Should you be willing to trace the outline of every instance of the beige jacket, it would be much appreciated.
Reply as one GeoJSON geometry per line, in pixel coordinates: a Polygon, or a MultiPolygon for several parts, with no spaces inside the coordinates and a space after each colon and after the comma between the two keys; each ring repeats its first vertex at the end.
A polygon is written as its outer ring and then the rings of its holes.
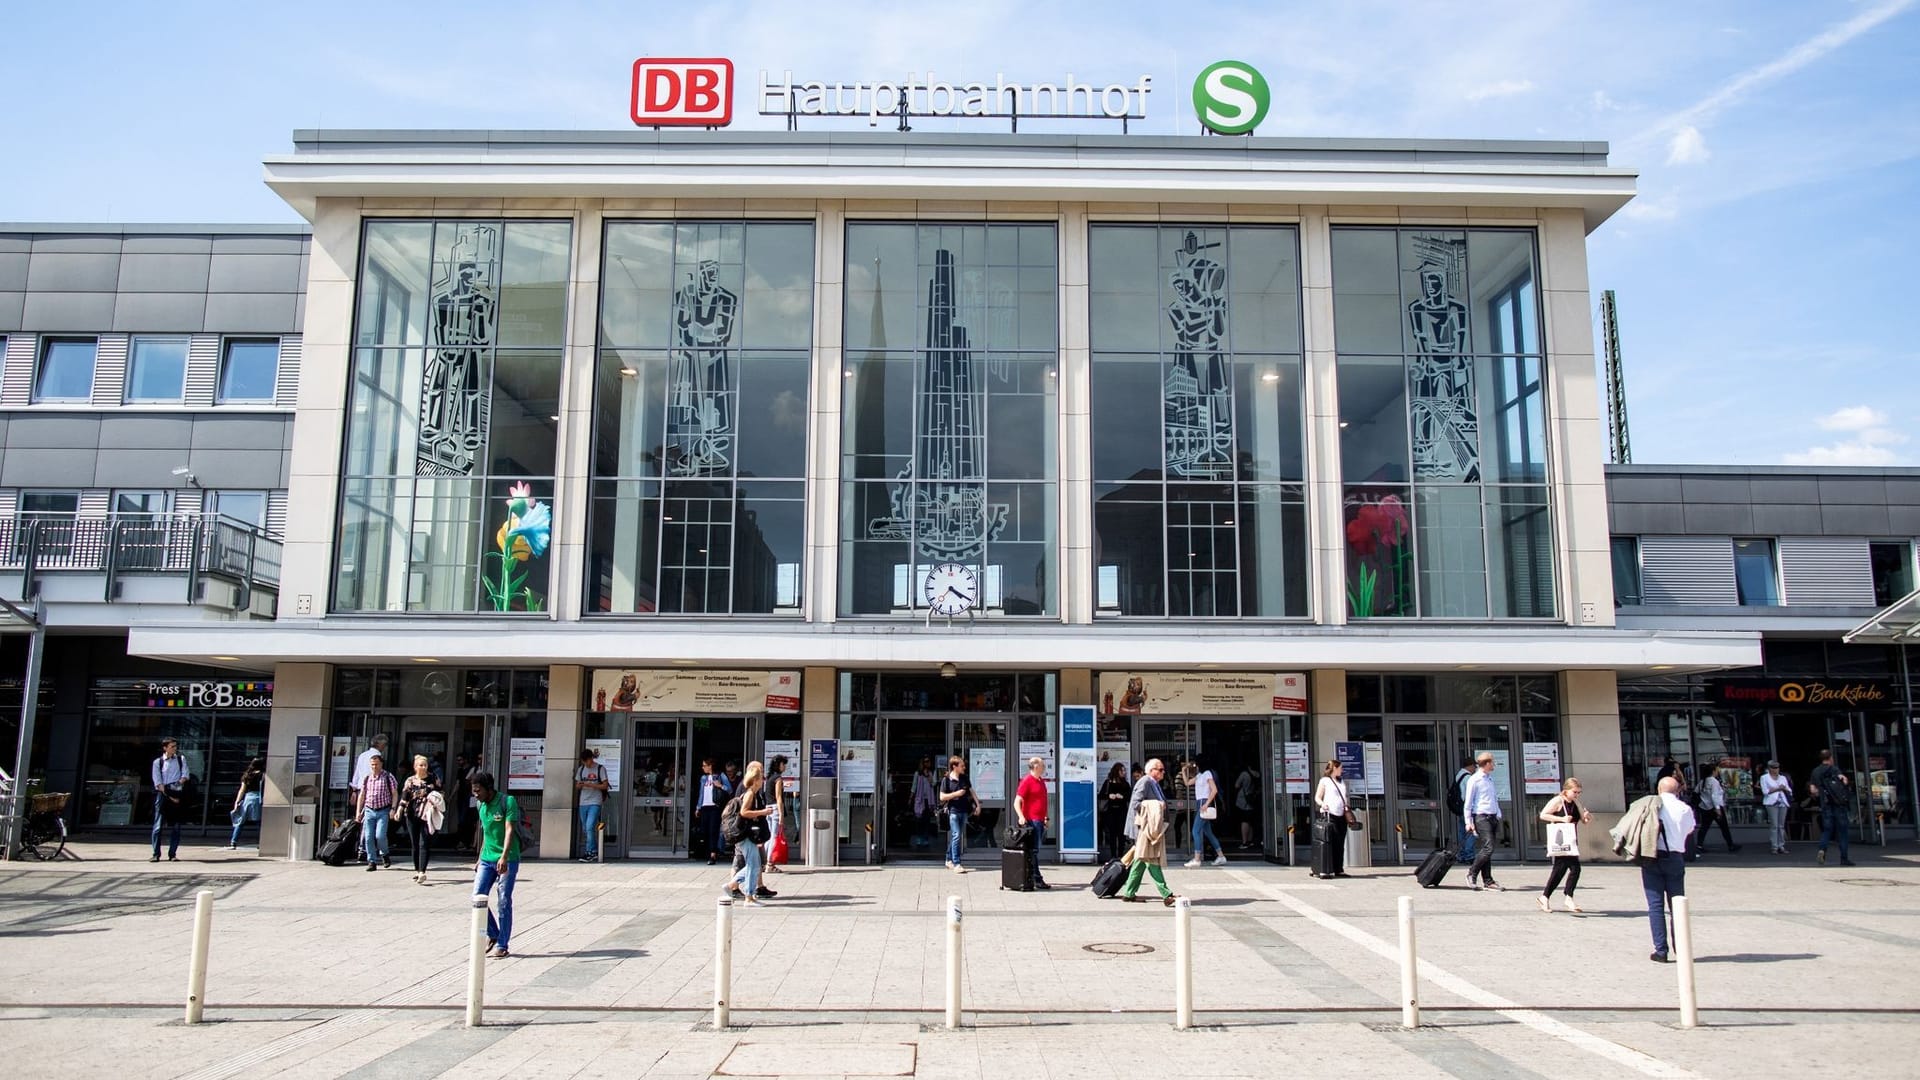
{"type": "Polygon", "coordinates": [[[1133,859],[1164,867],[1166,858],[1165,836],[1167,827],[1165,812],[1166,803],[1155,800],[1148,800],[1140,802],[1135,821],[1137,833],[1132,853],[1133,859]]]}

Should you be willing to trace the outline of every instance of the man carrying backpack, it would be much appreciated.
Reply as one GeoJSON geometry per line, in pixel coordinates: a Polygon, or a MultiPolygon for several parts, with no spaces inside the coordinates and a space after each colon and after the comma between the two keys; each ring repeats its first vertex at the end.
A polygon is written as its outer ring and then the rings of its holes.
{"type": "Polygon", "coordinates": [[[1849,830],[1853,804],[1853,791],[1847,774],[1834,764],[1832,750],[1824,748],[1819,755],[1820,765],[1812,771],[1809,780],[1811,792],[1819,799],[1822,829],[1817,859],[1818,865],[1826,865],[1829,840],[1837,840],[1841,866],[1856,866],[1849,856],[1849,830]]]}
{"type": "Polygon", "coordinates": [[[1476,836],[1468,830],[1465,809],[1465,789],[1475,772],[1471,758],[1460,767],[1447,791],[1446,804],[1449,811],[1456,819],[1457,860],[1471,863],[1475,853],[1476,836]]]}

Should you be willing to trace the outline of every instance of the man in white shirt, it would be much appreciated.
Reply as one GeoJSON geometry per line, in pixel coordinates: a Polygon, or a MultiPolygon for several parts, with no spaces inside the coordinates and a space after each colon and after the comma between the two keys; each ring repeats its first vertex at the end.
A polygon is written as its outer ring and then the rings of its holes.
{"type": "Polygon", "coordinates": [[[1491,860],[1498,841],[1502,817],[1497,790],[1493,777],[1495,760],[1490,752],[1482,751],[1476,757],[1476,772],[1468,781],[1464,797],[1464,810],[1469,834],[1475,838],[1478,849],[1469,869],[1468,881],[1470,889],[1504,890],[1491,876],[1491,860]]]}
{"type": "Polygon", "coordinates": [[[370,746],[358,756],[350,780],[349,787],[352,792],[359,793],[370,770],[370,762],[374,756],[380,756],[385,761],[388,738],[385,734],[377,734],[372,737],[370,746]]]}
{"type": "Polygon", "coordinates": [[[151,862],[159,862],[163,831],[170,830],[167,858],[177,862],[177,851],[181,838],[182,824],[190,809],[186,806],[184,789],[189,779],[190,771],[175,739],[166,737],[162,744],[162,755],[152,763],[150,773],[155,792],[154,817],[151,833],[151,862]]]}
{"type": "Polygon", "coordinates": [[[1704,852],[1709,830],[1717,822],[1729,853],[1738,853],[1740,846],[1733,841],[1726,814],[1727,803],[1725,789],[1717,775],[1719,766],[1715,763],[1701,766],[1702,777],[1699,783],[1699,806],[1691,858],[1697,861],[1704,852]]]}
{"type": "Polygon", "coordinates": [[[1671,898],[1685,895],[1685,852],[1687,840],[1695,828],[1695,816],[1691,807],[1678,795],[1681,785],[1677,778],[1670,776],[1658,780],[1659,814],[1661,827],[1656,858],[1640,864],[1643,888],[1647,902],[1654,949],[1649,959],[1661,963],[1669,962],[1669,942],[1665,912],[1671,898]]]}
{"type": "Polygon", "coordinates": [[[1787,854],[1786,839],[1786,820],[1790,805],[1793,789],[1791,780],[1780,771],[1778,760],[1768,760],[1766,773],[1760,778],[1759,784],[1763,805],[1769,821],[1771,850],[1773,854],[1787,854]]]}

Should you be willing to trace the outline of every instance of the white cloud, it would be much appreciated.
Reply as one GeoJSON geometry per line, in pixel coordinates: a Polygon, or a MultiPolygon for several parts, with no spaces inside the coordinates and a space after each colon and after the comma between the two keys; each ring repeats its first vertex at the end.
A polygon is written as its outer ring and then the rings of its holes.
{"type": "Polygon", "coordinates": [[[1477,102],[1494,98],[1507,97],[1528,93],[1534,89],[1534,83],[1530,80],[1503,80],[1471,88],[1465,95],[1466,101],[1477,102]]]}
{"type": "Polygon", "coordinates": [[[1674,133],[1670,140],[1666,164],[1671,165],[1699,164],[1707,160],[1711,154],[1699,129],[1690,125],[1682,127],[1674,133]]]}
{"type": "Polygon", "coordinates": [[[1870,405],[1856,405],[1842,408],[1817,419],[1816,423],[1823,429],[1839,431],[1866,431],[1884,427],[1888,422],[1887,415],[1870,405]]]}
{"type": "Polygon", "coordinates": [[[1597,114],[1620,110],[1622,106],[1617,102],[1604,90],[1595,90],[1591,96],[1590,103],[1592,111],[1597,114]]]}
{"type": "Polygon", "coordinates": [[[1638,221],[1657,222],[1672,221],[1680,215],[1678,201],[1671,193],[1659,196],[1640,194],[1621,211],[1627,218],[1638,221]]]}
{"type": "Polygon", "coordinates": [[[1901,464],[1901,456],[1894,448],[1909,441],[1906,435],[1890,427],[1887,414],[1871,406],[1858,405],[1841,408],[1814,420],[1818,427],[1830,431],[1850,433],[1852,437],[1827,445],[1810,447],[1804,452],[1785,454],[1784,463],[1794,465],[1831,465],[1884,466],[1901,464]]]}

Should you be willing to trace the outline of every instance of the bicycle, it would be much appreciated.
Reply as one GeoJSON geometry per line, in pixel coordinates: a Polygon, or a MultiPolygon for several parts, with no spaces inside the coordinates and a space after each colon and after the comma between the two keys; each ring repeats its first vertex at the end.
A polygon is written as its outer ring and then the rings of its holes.
{"type": "Polygon", "coordinates": [[[30,811],[23,821],[16,849],[16,858],[30,856],[41,861],[51,861],[61,856],[69,833],[63,815],[71,793],[43,793],[31,796],[30,811]]]}

